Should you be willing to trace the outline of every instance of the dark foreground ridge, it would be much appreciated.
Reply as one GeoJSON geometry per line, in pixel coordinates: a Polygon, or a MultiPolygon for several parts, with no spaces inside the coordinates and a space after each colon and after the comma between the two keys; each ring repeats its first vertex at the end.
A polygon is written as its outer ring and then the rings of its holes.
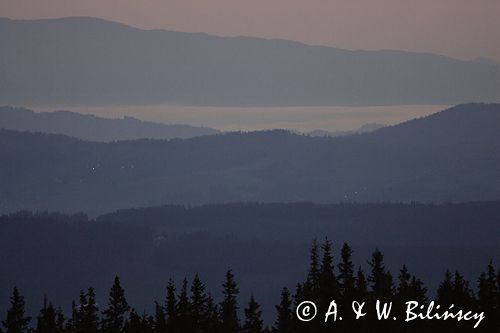
{"type": "MultiPolygon", "coordinates": [[[[433,291],[437,290],[441,276],[446,269],[457,270],[475,287],[477,275],[491,259],[496,263],[500,261],[500,250],[497,234],[500,202],[480,202],[474,203],[435,205],[409,204],[354,204],[322,205],[302,203],[288,204],[229,204],[187,208],[178,206],[170,206],[119,211],[90,221],[83,215],[70,215],[22,212],[0,218],[0,286],[0,314],[6,311],[9,294],[13,286],[18,286],[27,300],[28,310],[32,315],[37,312],[45,293],[55,303],[70,311],[70,302],[83,287],[92,286],[96,288],[98,304],[106,304],[105,292],[114,276],[119,275],[127,289],[127,297],[141,315],[144,309],[151,313],[154,298],[162,303],[161,294],[169,277],[179,282],[186,276],[192,278],[198,271],[210,291],[218,292],[221,278],[230,266],[238,278],[242,303],[253,294],[260,302],[266,322],[274,321],[274,306],[284,285],[293,290],[307,266],[307,251],[313,238],[332,240],[334,251],[338,253],[343,242],[351,243],[355,249],[353,260],[365,270],[370,270],[365,261],[376,247],[384,252],[387,265],[395,269],[405,264],[424,281],[430,291],[427,297],[434,298],[433,291]]],[[[339,257],[335,256],[335,265],[339,264],[339,257]]]]}
{"type": "Polygon", "coordinates": [[[459,272],[446,271],[445,276],[434,294],[435,300],[428,299],[428,291],[421,280],[410,273],[404,264],[395,278],[385,266],[384,255],[377,249],[372,254],[367,275],[352,262],[352,248],[346,242],[342,247],[339,258],[335,263],[331,242],[326,240],[321,246],[314,242],[310,252],[310,264],[305,280],[297,284],[293,293],[286,287],[282,289],[280,299],[275,308],[275,318],[271,328],[265,328],[260,305],[254,296],[250,296],[248,303],[242,303],[235,277],[231,270],[227,271],[220,296],[214,299],[197,273],[190,284],[185,277],[179,287],[171,278],[166,285],[166,289],[154,303],[153,315],[130,306],[119,278],[115,277],[107,303],[99,305],[94,287],[81,291],[78,301],[72,301],[71,314],[67,317],[45,297],[43,307],[34,321],[26,314],[24,300],[17,288],[13,290],[10,307],[2,324],[7,332],[26,333],[31,322],[36,322],[34,333],[119,333],[168,333],[172,332],[187,333],[203,332],[210,333],[240,333],[343,332],[496,332],[500,324],[500,272],[496,270],[491,262],[477,280],[477,293],[473,292],[470,285],[459,272]],[[389,317],[377,316],[376,301],[391,305],[389,317]],[[355,309],[366,315],[356,317],[352,305],[354,301],[365,306],[355,309]],[[433,312],[422,311],[433,302],[440,306],[433,312]],[[301,310],[313,301],[315,309],[301,310]],[[411,307],[405,302],[417,302],[418,308],[411,307]],[[443,320],[446,313],[452,313],[453,317],[443,320]],[[423,318],[415,319],[415,314],[426,314],[423,318]],[[324,314],[333,311],[326,322],[324,314]],[[334,299],[335,307],[331,306],[334,299]]]}

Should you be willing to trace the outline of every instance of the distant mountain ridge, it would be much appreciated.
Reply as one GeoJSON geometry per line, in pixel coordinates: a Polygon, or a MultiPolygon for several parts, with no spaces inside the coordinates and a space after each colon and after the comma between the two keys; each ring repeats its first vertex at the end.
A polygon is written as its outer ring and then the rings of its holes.
{"type": "Polygon", "coordinates": [[[0,106],[0,128],[22,131],[27,131],[67,135],[84,140],[108,142],[121,140],[189,138],[199,136],[216,134],[220,131],[210,128],[176,124],[163,124],[145,121],[130,117],[126,117],[121,119],[112,119],[76,113],[70,111],[36,112],[28,109],[5,106],[0,106]]]}
{"type": "Polygon", "coordinates": [[[142,30],[121,24],[83,16],[57,19],[27,20],[0,19],[0,73],[0,104],[33,105],[157,104],[238,106],[349,105],[455,104],[473,101],[500,102],[500,66],[492,62],[478,61],[462,61],[438,55],[397,51],[351,51],[331,47],[313,46],[285,40],[242,37],[218,37],[200,33],[185,33],[161,30],[142,30]]]}
{"type": "MultiPolygon", "coordinates": [[[[185,139],[200,136],[218,134],[222,132],[214,128],[177,124],[167,124],[141,120],[133,117],[126,116],[122,118],[105,118],[90,114],[83,114],[64,110],[45,112],[36,112],[27,108],[7,106],[0,106],[0,128],[11,130],[65,135],[88,141],[108,142],[126,140],[149,139],[172,139],[176,138],[185,139]]],[[[386,125],[374,123],[368,123],[354,130],[333,131],[321,130],[315,130],[303,133],[315,137],[335,137],[370,132],[381,128],[386,125]]],[[[298,134],[303,132],[293,131],[298,134]]]]}
{"type": "Polygon", "coordinates": [[[371,132],[382,128],[386,126],[382,124],[372,123],[368,123],[354,130],[339,131],[315,130],[304,133],[306,134],[315,137],[333,137],[349,135],[354,134],[358,134],[371,132]]]}
{"type": "Polygon", "coordinates": [[[120,208],[160,205],[169,203],[186,204],[219,203],[241,201],[276,202],[310,201],[315,202],[341,202],[418,201],[429,202],[498,200],[500,194],[500,104],[469,104],[457,106],[432,115],[368,133],[332,138],[315,138],[283,131],[273,131],[221,134],[182,140],[142,140],[107,143],[87,142],[59,135],[50,135],[0,130],[0,185],[0,213],[22,209],[64,211],[82,211],[97,214],[120,208]]]}

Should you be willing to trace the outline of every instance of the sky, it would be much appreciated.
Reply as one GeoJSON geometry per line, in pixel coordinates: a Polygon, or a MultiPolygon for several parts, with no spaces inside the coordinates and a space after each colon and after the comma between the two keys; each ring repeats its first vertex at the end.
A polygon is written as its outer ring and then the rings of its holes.
{"type": "Polygon", "coordinates": [[[289,0],[0,0],[0,16],[21,19],[48,18],[71,16],[93,16],[120,22],[144,29],[164,29],[191,32],[204,32],[217,35],[228,36],[244,35],[271,38],[284,38],[317,45],[324,45],[350,49],[393,49],[436,53],[462,59],[485,57],[500,61],[500,0],[289,0]]]}

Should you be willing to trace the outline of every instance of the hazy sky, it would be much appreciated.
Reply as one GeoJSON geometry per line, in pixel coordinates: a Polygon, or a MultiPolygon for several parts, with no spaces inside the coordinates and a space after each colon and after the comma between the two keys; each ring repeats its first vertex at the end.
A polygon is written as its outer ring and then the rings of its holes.
{"type": "Polygon", "coordinates": [[[286,38],[313,44],[328,45],[351,49],[397,49],[438,53],[465,59],[483,56],[500,60],[500,0],[219,0],[0,0],[0,16],[15,18],[39,18],[73,16],[94,16],[122,22],[142,28],[158,28],[185,31],[205,32],[220,35],[243,35],[286,38]]]}

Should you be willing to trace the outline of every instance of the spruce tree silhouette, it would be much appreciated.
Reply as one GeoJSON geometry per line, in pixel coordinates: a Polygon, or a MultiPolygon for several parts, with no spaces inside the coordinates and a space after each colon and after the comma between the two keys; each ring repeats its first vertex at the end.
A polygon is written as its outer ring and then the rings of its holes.
{"type": "Polygon", "coordinates": [[[128,312],[130,308],[126,299],[124,290],[121,286],[119,277],[117,275],[115,278],[109,294],[108,307],[107,309],[103,311],[102,330],[103,333],[121,333],[123,329],[125,319],[128,312]]]}
{"type": "Polygon", "coordinates": [[[144,312],[144,313],[141,319],[141,327],[142,325],[141,331],[144,333],[154,333],[154,317],[151,316],[144,312]]]}
{"type": "Polygon", "coordinates": [[[500,327],[500,290],[496,272],[492,262],[490,259],[486,272],[481,273],[478,282],[478,305],[480,310],[485,312],[485,315],[490,319],[485,324],[489,328],[500,327]]]}
{"type": "Polygon", "coordinates": [[[78,319],[79,317],[78,326],[76,326],[76,333],[94,333],[98,332],[99,324],[99,315],[98,317],[99,310],[96,303],[96,297],[95,292],[93,288],[88,288],[87,293],[81,293],[80,298],[80,302],[78,312],[78,319]]]}
{"type": "Polygon", "coordinates": [[[452,275],[450,271],[446,270],[444,279],[440,284],[437,291],[437,302],[443,306],[448,306],[452,304],[453,304],[453,286],[452,275]]]}
{"type": "Polygon", "coordinates": [[[354,289],[352,298],[347,300],[343,299],[343,303],[345,304],[342,316],[346,318],[346,321],[342,321],[341,326],[344,332],[368,332],[367,327],[370,327],[368,322],[365,320],[354,320],[355,316],[352,310],[352,302],[355,301],[361,303],[369,301],[369,295],[367,281],[363,271],[361,267],[359,267],[356,273],[354,289]]]}
{"type": "Polygon", "coordinates": [[[63,332],[63,327],[64,317],[61,318],[62,313],[61,313],[53,307],[52,303],[48,302],[46,295],[44,298],[43,307],[40,312],[37,318],[36,333],[59,333],[63,332]]]}
{"type": "Polygon", "coordinates": [[[25,306],[24,297],[20,293],[16,286],[14,287],[11,298],[10,307],[7,313],[6,321],[2,321],[2,325],[5,329],[5,333],[23,333],[28,332],[29,327],[29,323],[31,318],[25,315],[25,306]]]}
{"type": "Polygon", "coordinates": [[[405,301],[410,300],[416,301],[422,304],[427,303],[427,295],[426,297],[427,290],[421,280],[410,274],[405,264],[403,266],[398,277],[399,282],[396,293],[395,298],[398,302],[404,303],[405,301]]]}
{"type": "Polygon", "coordinates": [[[423,282],[419,279],[414,276],[412,276],[412,280],[410,286],[411,295],[411,299],[418,301],[420,303],[425,304],[423,303],[428,303],[428,299],[427,294],[428,291],[423,282]]]}
{"type": "Polygon", "coordinates": [[[406,265],[404,264],[401,269],[398,277],[399,283],[398,287],[397,288],[397,296],[402,296],[403,299],[409,299],[407,298],[410,293],[411,276],[406,265]]]}
{"type": "Polygon", "coordinates": [[[247,306],[244,310],[245,316],[245,320],[242,331],[244,333],[263,333],[264,327],[263,321],[261,317],[262,317],[262,312],[259,305],[255,300],[253,295],[251,295],[250,299],[247,306]]]}
{"type": "Polygon", "coordinates": [[[237,297],[239,293],[239,290],[235,281],[234,276],[231,270],[228,270],[226,274],[225,281],[222,286],[223,286],[223,299],[220,304],[221,308],[221,326],[222,332],[227,333],[235,333],[239,331],[238,304],[237,297]]]}
{"type": "Polygon", "coordinates": [[[157,333],[165,333],[167,332],[167,328],[165,312],[163,307],[157,302],[155,302],[155,306],[154,327],[154,332],[157,333]]]}
{"type": "MultiPolygon", "coordinates": [[[[376,309],[377,302],[384,303],[388,303],[393,301],[393,285],[392,276],[389,271],[386,270],[384,263],[384,255],[376,248],[371,259],[368,263],[371,268],[370,274],[368,277],[368,281],[370,284],[370,300],[369,308],[376,309]]],[[[373,332],[387,332],[392,331],[394,325],[397,325],[391,320],[379,320],[375,311],[368,312],[367,318],[373,332]]]]}
{"type": "Polygon", "coordinates": [[[214,302],[213,297],[209,294],[208,293],[207,300],[207,319],[206,330],[207,332],[216,333],[221,332],[220,311],[219,306],[214,302]]]}
{"type": "Polygon", "coordinates": [[[453,288],[453,294],[452,301],[455,306],[466,309],[471,309],[474,304],[474,296],[473,292],[470,288],[469,284],[459,272],[460,271],[455,271],[454,277],[453,288]]]}
{"type": "MultiPolygon", "coordinates": [[[[66,328],[65,330],[69,332],[78,332],[77,328],[79,327],[80,321],[78,307],[75,301],[72,301],[71,306],[71,316],[66,324],[66,328]]],[[[83,292],[81,289],[80,294],[80,299],[82,296],[83,292]]]]}
{"type": "Polygon", "coordinates": [[[189,313],[190,305],[187,289],[188,289],[188,283],[187,278],[183,278],[182,284],[180,292],[178,296],[177,308],[176,311],[177,315],[176,317],[178,329],[178,332],[189,332],[191,325],[189,313]]]}
{"type": "Polygon", "coordinates": [[[191,331],[198,332],[204,329],[207,322],[207,315],[208,311],[207,306],[207,297],[205,289],[206,289],[205,285],[202,282],[198,274],[196,274],[194,278],[191,286],[190,305],[190,309],[189,311],[191,324],[195,329],[191,331]]]}
{"type": "Polygon", "coordinates": [[[65,332],[65,322],[66,320],[63,311],[61,307],[58,307],[56,310],[56,332],[65,332]]]}
{"type": "MultiPolygon", "coordinates": [[[[424,304],[427,302],[426,293],[426,289],[421,281],[409,273],[408,267],[404,264],[401,269],[398,276],[398,281],[399,281],[394,299],[394,312],[397,318],[405,318],[406,304],[407,301],[416,301],[420,304],[424,304]]],[[[424,325],[424,321],[415,321],[398,328],[401,332],[411,332],[423,329],[424,325]]]]}
{"type": "Polygon", "coordinates": [[[360,302],[367,301],[369,297],[368,286],[366,278],[363,271],[361,267],[359,267],[357,271],[357,273],[355,283],[355,294],[353,299],[358,301],[360,302]]]}
{"type": "MultiPolygon", "coordinates": [[[[449,270],[447,270],[444,279],[439,286],[437,293],[437,302],[442,308],[446,308],[452,306],[456,309],[462,309],[466,311],[474,309],[476,301],[473,293],[469,286],[469,284],[457,270],[453,275],[449,270]]],[[[472,328],[460,324],[460,323],[452,321],[441,322],[431,325],[437,330],[452,330],[456,332],[466,332],[472,328]]],[[[485,326],[489,321],[488,319],[480,330],[487,329],[485,326]]]]}
{"type": "Polygon", "coordinates": [[[129,315],[129,317],[125,325],[124,332],[127,333],[142,333],[143,331],[141,315],[140,317],[135,310],[136,309],[131,309],[129,315]]]}
{"type": "Polygon", "coordinates": [[[165,308],[167,319],[167,328],[168,332],[178,332],[177,308],[176,289],[174,281],[170,278],[167,285],[167,294],[165,302],[165,308]]]}
{"type": "Polygon", "coordinates": [[[335,275],[334,270],[333,256],[332,249],[332,244],[327,238],[322,246],[322,250],[323,254],[319,272],[318,284],[319,286],[319,306],[322,311],[320,312],[326,312],[331,301],[335,299],[339,300],[339,289],[338,282],[335,275]]]}
{"type": "Polygon", "coordinates": [[[281,293],[280,303],[276,307],[277,314],[277,318],[275,323],[273,327],[273,333],[290,333],[295,332],[294,325],[294,319],[292,305],[292,298],[288,289],[284,287],[281,293]]]}
{"type": "Polygon", "coordinates": [[[349,300],[353,298],[355,287],[354,266],[351,258],[352,254],[352,250],[348,244],[344,243],[341,250],[341,260],[338,265],[339,273],[338,281],[339,279],[340,294],[343,299],[349,300]]]}
{"type": "Polygon", "coordinates": [[[302,287],[303,297],[311,301],[318,301],[319,297],[319,282],[320,276],[319,247],[316,239],[314,239],[310,251],[310,266],[307,278],[305,282],[302,287]]]}
{"type": "Polygon", "coordinates": [[[351,309],[351,305],[354,300],[357,300],[356,295],[356,279],[354,275],[354,266],[352,262],[352,248],[346,243],[344,243],[341,250],[341,259],[338,265],[339,274],[338,276],[339,294],[338,298],[339,312],[343,318],[343,322],[336,324],[343,330],[350,325],[352,325],[352,320],[354,319],[354,315],[351,309]]]}
{"type": "Polygon", "coordinates": [[[368,278],[368,282],[370,283],[372,299],[377,300],[384,301],[388,301],[392,299],[393,295],[393,285],[392,276],[389,271],[385,269],[384,261],[384,257],[382,253],[377,249],[373,252],[371,260],[368,263],[371,268],[371,273],[368,278]]]}

